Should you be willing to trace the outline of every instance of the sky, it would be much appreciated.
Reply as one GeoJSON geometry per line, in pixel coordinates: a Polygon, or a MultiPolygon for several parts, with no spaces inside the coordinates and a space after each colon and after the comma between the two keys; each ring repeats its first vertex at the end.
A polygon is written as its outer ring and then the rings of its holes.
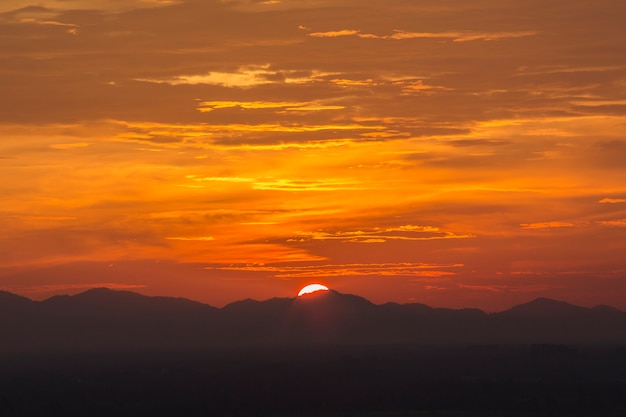
{"type": "Polygon", "coordinates": [[[104,286],[154,295],[185,297],[220,307],[236,300],[295,296],[302,286],[316,281],[340,292],[356,294],[375,302],[417,302],[439,307],[474,307],[494,312],[543,296],[586,306],[608,304],[626,310],[626,30],[626,3],[622,0],[171,0],[3,0],[0,13],[0,289],[37,299],[104,286]]]}

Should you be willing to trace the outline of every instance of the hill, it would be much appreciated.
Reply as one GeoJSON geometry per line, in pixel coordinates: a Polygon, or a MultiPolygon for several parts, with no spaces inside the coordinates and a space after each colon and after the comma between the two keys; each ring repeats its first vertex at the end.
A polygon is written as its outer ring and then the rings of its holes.
{"type": "Polygon", "coordinates": [[[226,347],[314,346],[353,345],[465,345],[488,344],[613,344],[626,343],[626,313],[608,306],[586,308],[559,301],[541,298],[502,312],[489,314],[475,309],[449,309],[433,308],[420,304],[390,304],[376,305],[359,296],[332,291],[318,292],[295,298],[277,298],[261,301],[247,299],[232,303],[220,309],[186,299],[167,297],[150,297],[131,292],[97,288],[72,296],[57,296],[38,302],[6,292],[0,293],[0,332],[3,336],[1,350],[152,349],[226,347]]]}

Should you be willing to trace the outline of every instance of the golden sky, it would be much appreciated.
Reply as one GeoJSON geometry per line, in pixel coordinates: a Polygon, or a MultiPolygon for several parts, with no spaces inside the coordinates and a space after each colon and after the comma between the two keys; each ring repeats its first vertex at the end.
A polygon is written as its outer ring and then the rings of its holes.
{"type": "Polygon", "coordinates": [[[626,309],[626,2],[622,0],[385,0],[38,0],[6,0],[0,9],[0,288],[38,299],[104,285],[150,294],[182,296],[220,306],[237,299],[294,296],[305,283],[321,282],[341,292],[359,294],[375,302],[422,302],[434,306],[482,308],[492,312],[542,295],[584,305],[609,304],[626,309]]]}

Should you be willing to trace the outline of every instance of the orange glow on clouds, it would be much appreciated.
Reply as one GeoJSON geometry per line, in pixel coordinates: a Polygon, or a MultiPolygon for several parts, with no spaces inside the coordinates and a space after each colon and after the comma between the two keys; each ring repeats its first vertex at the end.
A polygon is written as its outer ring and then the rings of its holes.
{"type": "Polygon", "coordinates": [[[0,48],[5,52],[0,71],[0,287],[40,297],[104,283],[152,294],[183,296],[218,305],[249,297],[290,296],[307,281],[322,279],[338,291],[359,294],[378,302],[411,300],[444,307],[477,307],[496,310],[542,295],[586,305],[604,303],[626,309],[626,115],[626,50],[620,2],[609,0],[575,6],[563,0],[549,3],[550,13],[539,14],[529,2],[485,0],[478,15],[467,1],[453,0],[443,8],[392,0],[372,6],[351,2],[137,1],[44,1],[36,11],[26,0],[15,0],[0,6],[0,48]],[[223,24],[206,25],[216,15],[223,24]]]}

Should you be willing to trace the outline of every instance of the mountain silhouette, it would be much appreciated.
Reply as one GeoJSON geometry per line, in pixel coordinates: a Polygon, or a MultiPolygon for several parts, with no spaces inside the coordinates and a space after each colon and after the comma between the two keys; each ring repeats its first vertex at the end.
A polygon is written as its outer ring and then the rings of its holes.
{"type": "Polygon", "coordinates": [[[33,301],[27,298],[5,291],[0,291],[0,312],[9,311],[16,309],[29,308],[33,303],[33,301]]]}
{"type": "Polygon", "coordinates": [[[320,291],[294,298],[277,298],[261,301],[249,299],[235,302],[220,308],[181,298],[145,296],[134,292],[97,288],[72,296],[56,296],[39,302],[6,292],[0,292],[0,333],[3,337],[0,350],[143,349],[179,348],[344,345],[407,345],[579,343],[626,343],[626,313],[609,306],[586,308],[555,300],[540,298],[501,312],[488,314],[480,310],[435,308],[416,303],[410,304],[389,303],[377,305],[359,296],[332,291],[320,291]]]}
{"type": "Polygon", "coordinates": [[[586,308],[559,301],[546,298],[538,298],[530,302],[519,305],[505,311],[493,314],[494,330],[503,341],[513,343],[523,343],[529,340],[536,340],[545,343],[567,343],[572,344],[602,342],[620,342],[626,340],[625,313],[611,307],[586,308]]]}
{"type": "Polygon", "coordinates": [[[524,317],[528,318],[537,317],[550,317],[584,315],[588,310],[588,309],[570,304],[566,302],[554,300],[541,297],[527,303],[515,306],[498,314],[510,317],[524,317]]]}
{"type": "Polygon", "coordinates": [[[596,312],[601,314],[605,314],[609,315],[609,314],[618,316],[623,313],[622,311],[618,309],[611,306],[605,305],[597,305],[592,308],[592,310],[596,312]]]}
{"type": "Polygon", "coordinates": [[[366,342],[365,336],[372,327],[372,321],[375,316],[376,306],[364,298],[355,295],[339,293],[333,290],[319,291],[303,295],[294,299],[289,307],[284,313],[283,317],[275,331],[274,338],[276,342],[301,345],[314,344],[331,344],[347,342],[356,344],[366,342]]]}
{"type": "Polygon", "coordinates": [[[331,319],[338,320],[343,320],[352,317],[363,317],[376,310],[376,305],[361,297],[350,294],[343,294],[333,290],[319,291],[303,295],[294,299],[289,312],[291,315],[318,316],[327,316],[331,319]]]}
{"type": "Polygon", "coordinates": [[[50,298],[40,303],[44,309],[58,313],[70,313],[78,311],[88,316],[95,316],[108,317],[121,315],[126,319],[131,320],[138,317],[163,316],[186,314],[207,314],[216,313],[218,309],[208,305],[182,298],[166,297],[150,297],[128,291],[117,291],[106,288],[95,288],[73,296],[63,295],[50,298]]]}

